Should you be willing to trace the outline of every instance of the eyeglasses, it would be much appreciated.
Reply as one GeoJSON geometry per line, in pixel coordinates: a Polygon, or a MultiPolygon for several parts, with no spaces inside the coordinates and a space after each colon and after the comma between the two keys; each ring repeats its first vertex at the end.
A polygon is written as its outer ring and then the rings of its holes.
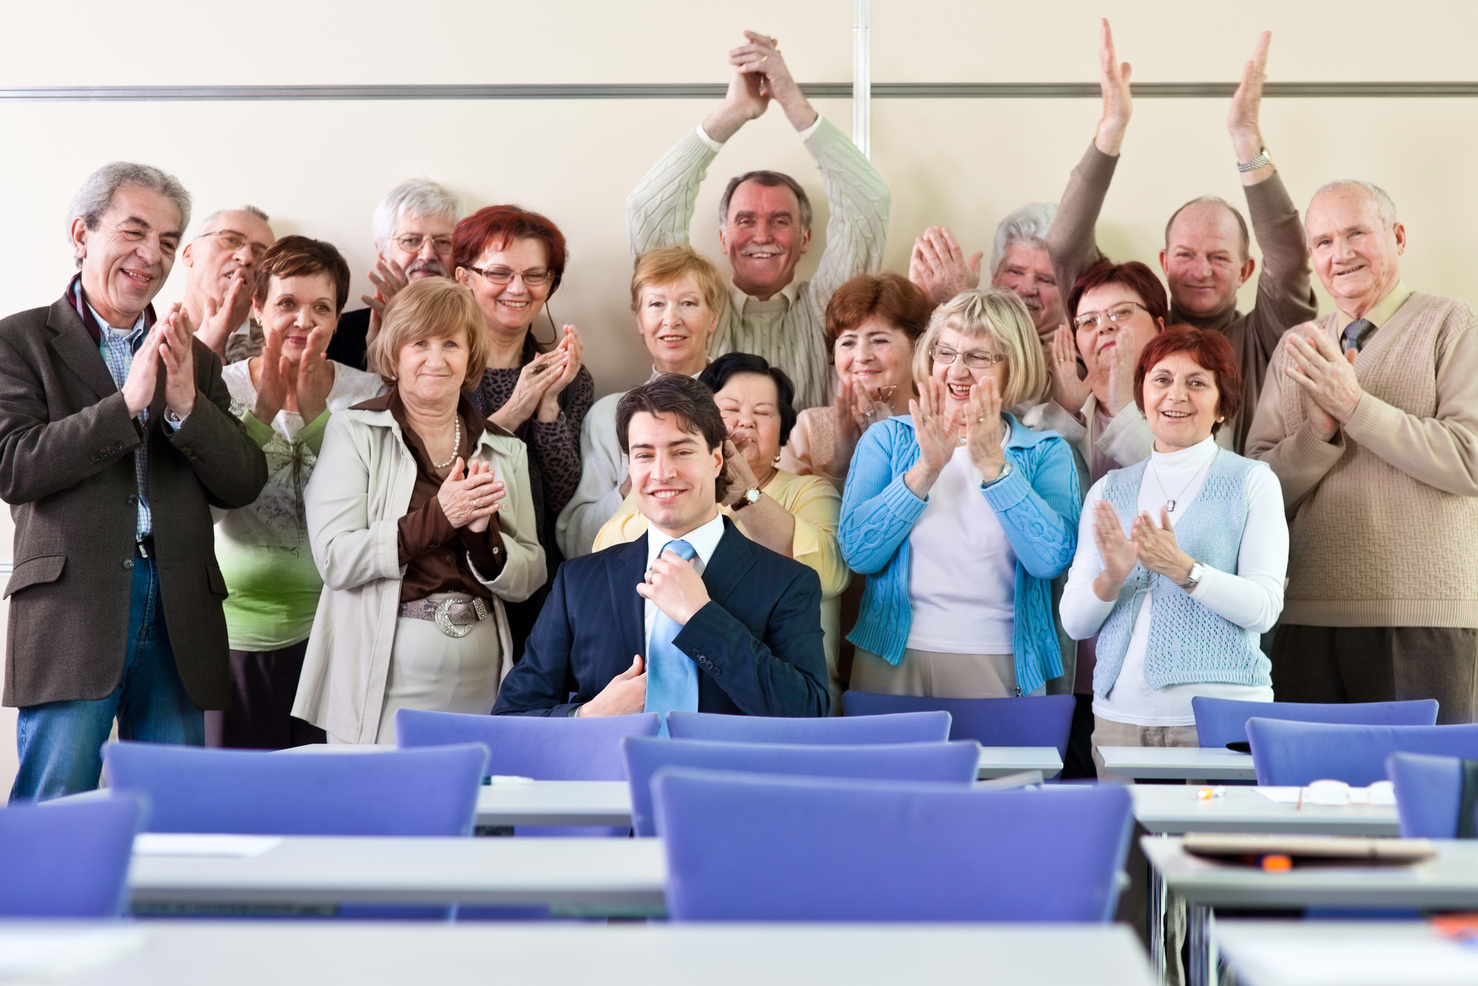
{"type": "Polygon", "coordinates": [[[438,254],[449,254],[453,248],[453,237],[444,235],[428,237],[418,233],[408,233],[394,238],[395,242],[402,251],[409,253],[415,253],[421,250],[425,241],[429,238],[432,242],[433,250],[438,254]]]}
{"type": "Polygon", "coordinates": [[[1104,311],[1083,313],[1073,320],[1074,329],[1079,330],[1100,326],[1104,317],[1114,324],[1126,321],[1134,316],[1136,308],[1149,312],[1145,306],[1136,302],[1122,302],[1104,311]]]}
{"type": "Polygon", "coordinates": [[[963,354],[936,344],[930,347],[930,356],[934,363],[941,365],[952,365],[958,357],[963,357],[964,364],[969,368],[979,370],[988,369],[993,367],[1006,359],[1004,354],[971,351],[963,354]]]}
{"type": "Polygon", "coordinates": [[[266,244],[250,240],[246,235],[232,229],[222,229],[201,233],[200,237],[214,236],[229,251],[234,253],[249,245],[251,254],[254,260],[260,260],[270,247],[266,244]]]}
{"type": "Polygon", "coordinates": [[[515,276],[520,277],[526,286],[533,288],[542,287],[552,282],[553,274],[548,268],[536,268],[523,271],[518,271],[505,267],[481,268],[468,266],[464,268],[480,275],[495,286],[509,285],[515,276]]]}

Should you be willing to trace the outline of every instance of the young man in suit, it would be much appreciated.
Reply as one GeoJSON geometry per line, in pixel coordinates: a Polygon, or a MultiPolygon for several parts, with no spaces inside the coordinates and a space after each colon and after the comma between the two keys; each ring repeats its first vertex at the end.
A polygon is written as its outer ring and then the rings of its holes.
{"type": "Polygon", "coordinates": [[[825,716],[829,707],[817,577],[810,568],[749,541],[716,508],[725,491],[723,448],[726,429],[711,393],[700,382],[680,374],[668,374],[626,393],[617,407],[616,425],[619,442],[630,461],[631,489],[650,529],[641,539],[563,563],[521,660],[503,682],[494,714],[613,715],[678,710],[773,716],[825,716]]]}

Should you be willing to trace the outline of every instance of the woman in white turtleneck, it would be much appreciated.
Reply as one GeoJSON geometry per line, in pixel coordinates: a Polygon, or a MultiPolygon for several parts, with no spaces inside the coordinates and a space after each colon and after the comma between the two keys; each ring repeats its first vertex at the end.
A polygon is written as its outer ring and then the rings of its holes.
{"type": "Polygon", "coordinates": [[[1150,459],[1109,473],[1091,487],[1082,511],[1077,551],[1061,602],[1062,625],[1075,640],[1098,634],[1098,659],[1093,681],[1094,757],[1103,776],[1099,746],[1197,746],[1191,698],[1201,696],[1272,701],[1269,661],[1259,649],[1259,635],[1274,626],[1281,610],[1288,553],[1288,534],[1280,485],[1269,468],[1219,447],[1212,435],[1240,409],[1241,379],[1228,342],[1219,333],[1179,327],[1156,336],[1143,350],[1135,372],[1135,398],[1155,437],[1150,459]]]}

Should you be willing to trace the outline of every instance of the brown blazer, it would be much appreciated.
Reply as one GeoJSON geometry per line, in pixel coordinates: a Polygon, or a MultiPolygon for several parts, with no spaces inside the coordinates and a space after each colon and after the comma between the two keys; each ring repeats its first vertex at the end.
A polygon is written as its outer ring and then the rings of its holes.
{"type": "Polygon", "coordinates": [[[160,591],[168,632],[181,678],[193,702],[204,710],[228,706],[228,640],[221,603],[228,591],[215,559],[211,507],[236,508],[253,503],[268,478],[264,455],[230,411],[219,359],[198,340],[193,347],[198,400],[183,425],[173,434],[163,425],[165,372],[162,363],[146,429],[133,420],[96,344],[65,297],[49,307],[21,312],[0,321],[0,497],[10,504],[15,525],[14,571],[4,593],[10,602],[3,704],[23,707],[60,700],[96,700],[108,696],[121,682],[125,662],[137,510],[134,448],[148,440],[149,491],[160,591]]]}

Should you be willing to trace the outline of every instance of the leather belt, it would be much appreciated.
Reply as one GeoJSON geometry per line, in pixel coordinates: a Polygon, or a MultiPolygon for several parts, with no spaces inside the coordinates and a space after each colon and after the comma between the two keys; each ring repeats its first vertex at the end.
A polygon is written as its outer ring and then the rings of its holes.
{"type": "Polygon", "coordinates": [[[144,538],[136,541],[136,556],[148,559],[155,555],[154,540],[152,536],[148,536],[144,538]]]}
{"type": "Polygon", "coordinates": [[[479,597],[473,597],[469,599],[448,598],[437,601],[428,598],[402,603],[399,617],[432,621],[443,634],[453,638],[461,638],[469,633],[473,624],[492,615],[491,610],[486,601],[479,597]]]}

